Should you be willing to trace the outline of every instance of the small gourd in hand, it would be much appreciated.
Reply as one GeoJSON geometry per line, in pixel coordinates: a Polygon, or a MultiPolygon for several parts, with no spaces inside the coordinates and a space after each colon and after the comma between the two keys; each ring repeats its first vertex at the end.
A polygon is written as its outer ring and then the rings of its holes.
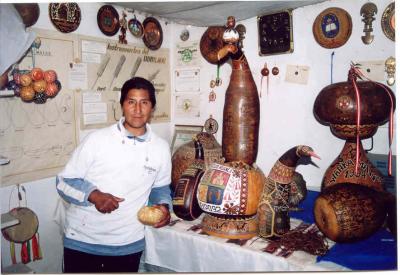
{"type": "Polygon", "coordinates": [[[139,211],[137,215],[140,222],[146,225],[148,225],[152,226],[156,224],[161,221],[164,215],[164,214],[159,208],[152,206],[143,206],[139,211]]]}

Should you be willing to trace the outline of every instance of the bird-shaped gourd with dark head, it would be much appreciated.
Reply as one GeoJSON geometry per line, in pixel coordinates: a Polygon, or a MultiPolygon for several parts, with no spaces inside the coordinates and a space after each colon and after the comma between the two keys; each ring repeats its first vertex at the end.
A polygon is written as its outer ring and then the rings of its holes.
{"type": "Polygon", "coordinates": [[[259,224],[259,235],[266,238],[276,236],[281,236],[290,230],[290,222],[289,211],[290,207],[293,207],[290,202],[290,198],[291,194],[290,190],[292,184],[296,184],[296,174],[295,170],[301,159],[313,157],[320,159],[320,158],[310,146],[300,145],[290,149],[281,156],[275,163],[266,179],[257,212],[259,224]]]}

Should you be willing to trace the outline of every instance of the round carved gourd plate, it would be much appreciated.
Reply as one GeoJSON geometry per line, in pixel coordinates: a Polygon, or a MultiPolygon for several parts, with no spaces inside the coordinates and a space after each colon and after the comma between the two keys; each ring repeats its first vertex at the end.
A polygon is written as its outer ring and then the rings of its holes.
{"type": "Polygon", "coordinates": [[[116,34],[120,28],[119,20],[119,16],[118,13],[114,7],[110,5],[103,5],[99,10],[97,14],[97,22],[100,29],[102,33],[108,36],[112,36],[116,34]]]}
{"type": "Polygon", "coordinates": [[[156,50],[160,48],[163,41],[163,32],[160,24],[158,20],[152,17],[147,17],[143,22],[144,33],[143,37],[143,41],[146,46],[151,50],[156,50]]]}
{"type": "Polygon", "coordinates": [[[18,219],[20,223],[14,226],[6,228],[2,230],[3,235],[6,240],[18,243],[23,243],[31,239],[36,233],[38,229],[39,223],[37,215],[30,209],[25,207],[18,207],[13,209],[9,213],[10,215],[18,219]]]}
{"type": "Polygon", "coordinates": [[[218,56],[218,51],[224,47],[224,43],[222,39],[225,28],[224,26],[210,26],[202,36],[201,40],[200,41],[200,50],[203,57],[209,62],[213,64],[215,64],[219,63],[218,56]]]}
{"type": "Polygon", "coordinates": [[[144,30],[143,31],[143,26],[140,22],[140,21],[136,19],[136,16],[128,21],[128,28],[132,35],[137,38],[142,38],[144,30]]]}
{"type": "Polygon", "coordinates": [[[49,16],[51,21],[56,28],[61,32],[65,33],[69,33],[75,31],[79,27],[81,19],[81,11],[77,3],[49,3],[49,16]]]}
{"type": "Polygon", "coordinates": [[[382,15],[381,22],[382,29],[384,33],[390,40],[395,41],[395,2],[391,2],[385,9],[382,15]]]}
{"type": "Polygon", "coordinates": [[[318,44],[325,48],[337,48],[345,44],[348,40],[351,35],[352,31],[352,23],[351,16],[344,10],[340,8],[328,8],[320,13],[315,20],[313,26],[313,31],[314,37],[318,44]]]}

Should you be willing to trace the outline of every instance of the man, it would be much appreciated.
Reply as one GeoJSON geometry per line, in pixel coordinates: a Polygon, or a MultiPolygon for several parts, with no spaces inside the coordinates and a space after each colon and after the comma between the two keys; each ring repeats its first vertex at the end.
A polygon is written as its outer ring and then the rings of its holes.
{"type": "Polygon", "coordinates": [[[64,272],[68,273],[83,272],[137,272],[141,255],[145,245],[144,238],[144,225],[139,222],[137,216],[139,209],[149,201],[163,211],[164,215],[161,221],[153,226],[157,228],[167,225],[170,220],[171,195],[169,185],[171,181],[171,161],[169,145],[154,133],[148,123],[156,103],[154,86],[147,80],[139,77],[135,77],[125,82],[121,90],[120,104],[123,112],[123,116],[118,123],[110,127],[100,129],[88,135],[75,151],[64,169],[57,177],[57,191],[63,199],[71,203],[66,212],[66,217],[64,229],[64,272]]]}

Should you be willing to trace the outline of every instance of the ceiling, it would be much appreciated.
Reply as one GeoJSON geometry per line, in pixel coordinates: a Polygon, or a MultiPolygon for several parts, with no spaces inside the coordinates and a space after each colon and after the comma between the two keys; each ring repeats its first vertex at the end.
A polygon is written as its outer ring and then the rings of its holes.
{"type": "Polygon", "coordinates": [[[181,24],[203,27],[214,25],[224,25],[226,20],[227,16],[232,15],[239,21],[265,14],[276,12],[287,9],[293,9],[326,1],[326,0],[284,1],[273,1],[268,1],[163,1],[165,2],[158,1],[138,2],[134,1],[126,2],[113,2],[112,4],[118,5],[122,7],[132,9],[138,12],[142,12],[181,24]]]}

